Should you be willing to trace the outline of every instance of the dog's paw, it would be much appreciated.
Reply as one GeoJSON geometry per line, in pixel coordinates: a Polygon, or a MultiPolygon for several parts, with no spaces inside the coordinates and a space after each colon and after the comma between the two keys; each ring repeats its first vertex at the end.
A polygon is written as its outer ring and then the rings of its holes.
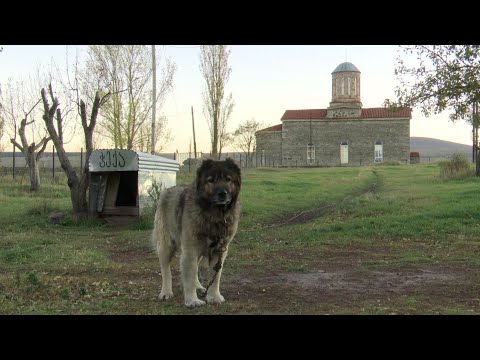
{"type": "Polygon", "coordinates": [[[198,296],[201,297],[205,296],[206,292],[206,288],[200,285],[200,286],[197,287],[196,290],[198,296]]]}
{"type": "Polygon", "coordinates": [[[220,304],[224,302],[225,301],[224,297],[220,294],[219,293],[217,294],[211,295],[207,295],[206,298],[207,303],[212,304],[220,304]]]}
{"type": "Polygon", "coordinates": [[[190,300],[186,300],[185,302],[185,305],[190,308],[202,306],[206,304],[206,302],[202,300],[198,299],[194,299],[190,300]]]}
{"type": "Polygon", "coordinates": [[[173,292],[164,292],[162,291],[159,295],[159,300],[167,300],[173,297],[173,292]]]}

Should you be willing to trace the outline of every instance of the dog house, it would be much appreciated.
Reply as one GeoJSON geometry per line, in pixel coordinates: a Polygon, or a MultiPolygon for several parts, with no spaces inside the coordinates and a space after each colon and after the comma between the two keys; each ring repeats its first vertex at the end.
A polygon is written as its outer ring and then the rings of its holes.
{"type": "Polygon", "coordinates": [[[89,197],[89,211],[91,215],[102,217],[121,216],[138,217],[142,211],[152,200],[148,192],[152,185],[156,183],[165,189],[176,185],[176,175],[179,170],[179,165],[177,161],[154,155],[137,151],[120,149],[93,150],[89,160],[89,170],[91,175],[89,197]]]}

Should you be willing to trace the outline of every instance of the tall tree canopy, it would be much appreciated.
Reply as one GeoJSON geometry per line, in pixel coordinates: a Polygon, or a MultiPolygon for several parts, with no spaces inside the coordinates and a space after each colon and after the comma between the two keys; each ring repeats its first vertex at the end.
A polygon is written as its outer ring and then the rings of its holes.
{"type": "Polygon", "coordinates": [[[478,130],[479,126],[478,105],[480,98],[480,45],[416,45],[402,47],[398,57],[395,72],[399,84],[396,88],[396,100],[385,99],[385,105],[394,108],[401,106],[418,107],[426,117],[434,114],[438,114],[446,110],[450,111],[449,118],[454,122],[461,119],[473,124],[473,143],[476,166],[476,174],[480,177],[480,159],[478,147],[478,130]]]}
{"type": "MultiPolygon", "coordinates": [[[[90,45],[88,51],[87,70],[96,74],[103,88],[111,94],[109,101],[101,108],[98,127],[104,137],[110,140],[116,148],[136,149],[147,151],[151,151],[151,131],[152,91],[152,76],[153,72],[151,48],[145,45],[90,45]]],[[[155,132],[156,144],[156,151],[160,151],[162,146],[171,138],[167,128],[167,118],[159,111],[167,94],[173,90],[173,79],[176,68],[175,64],[169,59],[165,59],[165,64],[157,77],[156,98],[156,107],[157,111],[155,132]]]]}
{"type": "Polygon", "coordinates": [[[228,63],[228,59],[230,54],[230,49],[225,45],[201,45],[200,64],[200,69],[205,81],[205,87],[203,93],[203,100],[204,106],[203,111],[209,127],[211,138],[211,147],[212,157],[220,157],[222,149],[230,137],[225,128],[233,110],[234,103],[231,92],[228,96],[225,96],[225,88],[230,76],[231,70],[228,63]]]}
{"type": "Polygon", "coordinates": [[[397,59],[397,65],[395,72],[399,83],[395,92],[397,97],[396,101],[385,100],[387,104],[414,107],[418,107],[425,116],[441,113],[445,110],[451,110],[450,119],[454,121],[461,119],[471,121],[472,105],[480,100],[480,45],[417,45],[401,47],[400,53],[397,59]]]}

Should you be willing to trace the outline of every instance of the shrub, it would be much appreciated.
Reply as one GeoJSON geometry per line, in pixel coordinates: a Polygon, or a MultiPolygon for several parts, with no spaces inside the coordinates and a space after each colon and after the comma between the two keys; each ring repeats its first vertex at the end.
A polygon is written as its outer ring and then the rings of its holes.
{"type": "Polygon", "coordinates": [[[475,172],[473,165],[469,162],[463,154],[454,153],[449,160],[445,160],[438,163],[440,167],[440,177],[446,179],[459,179],[474,176],[475,172]]]}
{"type": "Polygon", "coordinates": [[[164,189],[163,182],[159,181],[154,177],[151,178],[152,183],[150,187],[147,188],[147,192],[152,203],[156,205],[160,197],[161,193],[164,189]]]}
{"type": "Polygon", "coordinates": [[[400,161],[392,160],[388,160],[384,161],[378,164],[379,165],[388,166],[395,165],[393,166],[401,165],[400,161]]]}

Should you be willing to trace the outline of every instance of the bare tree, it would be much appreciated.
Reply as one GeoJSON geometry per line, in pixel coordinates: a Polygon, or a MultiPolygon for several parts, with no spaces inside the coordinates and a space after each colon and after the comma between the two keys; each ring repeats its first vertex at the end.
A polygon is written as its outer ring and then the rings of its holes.
{"type": "MultiPolygon", "coordinates": [[[[110,100],[102,107],[99,122],[99,128],[103,135],[111,141],[115,147],[131,149],[144,147],[146,143],[151,144],[151,140],[145,140],[146,133],[151,136],[151,130],[145,129],[153,109],[151,94],[153,70],[151,64],[151,50],[146,45],[91,45],[88,52],[87,69],[97,75],[101,82],[104,89],[111,93],[110,100]]],[[[165,64],[161,71],[156,88],[156,117],[157,126],[159,130],[155,130],[156,139],[162,144],[168,136],[166,117],[159,112],[166,96],[173,88],[173,77],[176,70],[175,64],[169,59],[165,59],[165,64]]],[[[157,61],[160,62],[160,58],[156,57],[157,61]]]]}
{"type": "Polygon", "coordinates": [[[3,152],[4,148],[4,146],[2,142],[2,140],[4,132],[4,126],[5,122],[1,117],[0,120],[0,152],[3,152]]]}
{"type": "MultiPolygon", "coordinates": [[[[3,152],[4,147],[2,141],[3,136],[5,131],[5,121],[1,115],[0,118],[0,152],[3,152]]],[[[1,100],[2,95],[1,88],[0,86],[0,115],[3,110],[3,106],[1,100]]],[[[0,165],[1,163],[1,158],[0,160],[0,165]]]]}
{"type": "Polygon", "coordinates": [[[226,143],[228,137],[226,126],[234,107],[234,102],[231,94],[225,98],[225,87],[230,77],[231,69],[228,64],[228,59],[231,52],[226,45],[201,45],[200,64],[200,69],[205,80],[206,86],[203,92],[203,98],[204,106],[203,111],[209,127],[211,138],[211,146],[212,157],[216,157],[220,158],[222,148],[226,143]]]}
{"type": "Polygon", "coordinates": [[[37,191],[40,187],[40,179],[39,170],[37,164],[45,150],[50,138],[46,130],[35,125],[35,121],[36,109],[41,101],[39,97],[36,99],[28,93],[24,82],[17,82],[16,87],[10,82],[7,86],[4,98],[2,93],[0,112],[1,121],[4,125],[7,121],[10,126],[11,137],[10,142],[18,149],[22,152],[29,170],[30,184],[31,191],[37,191]],[[40,137],[39,141],[35,143],[35,136],[39,137],[38,133],[43,133],[40,137]],[[20,138],[17,142],[17,134],[20,138]],[[30,137],[30,142],[26,137],[30,137]]]}
{"type": "Polygon", "coordinates": [[[70,195],[73,211],[73,219],[77,221],[88,216],[88,209],[87,192],[90,180],[89,167],[89,159],[93,149],[93,136],[99,112],[101,108],[109,98],[110,92],[102,90],[99,78],[93,73],[84,68],[79,68],[77,56],[72,72],[70,69],[68,56],[67,52],[67,63],[66,80],[59,71],[56,77],[51,76],[47,87],[41,88],[41,98],[43,105],[43,119],[49,134],[55,146],[61,166],[67,177],[67,183],[70,189],[70,195]],[[72,108],[75,109],[82,127],[86,153],[85,162],[78,173],[73,166],[66,152],[64,136],[69,112],[72,108]],[[52,86],[52,81],[56,81],[58,87],[62,105],[52,86]]]}
{"type": "Polygon", "coordinates": [[[59,106],[58,98],[54,94],[50,83],[48,89],[49,98],[44,88],[41,90],[41,94],[43,102],[44,112],[43,118],[56,149],[61,165],[67,176],[67,183],[70,189],[72,206],[73,206],[73,216],[76,221],[83,218],[87,217],[88,213],[87,191],[89,186],[89,164],[88,160],[93,150],[93,133],[96,123],[99,110],[102,105],[108,98],[108,94],[102,96],[100,91],[96,92],[91,108],[90,114],[87,113],[87,106],[81,98],[78,104],[78,112],[80,116],[85,139],[86,151],[86,161],[80,174],[77,174],[69,159],[65,150],[61,135],[63,131],[63,119],[59,106]],[[49,99],[53,102],[50,106],[49,99]]]}
{"type": "Polygon", "coordinates": [[[246,166],[248,167],[249,162],[251,163],[254,153],[256,146],[256,138],[255,133],[264,126],[262,123],[256,121],[253,117],[251,120],[247,120],[238,126],[238,127],[232,134],[232,145],[237,151],[241,151],[245,154],[247,159],[246,166]]]}

